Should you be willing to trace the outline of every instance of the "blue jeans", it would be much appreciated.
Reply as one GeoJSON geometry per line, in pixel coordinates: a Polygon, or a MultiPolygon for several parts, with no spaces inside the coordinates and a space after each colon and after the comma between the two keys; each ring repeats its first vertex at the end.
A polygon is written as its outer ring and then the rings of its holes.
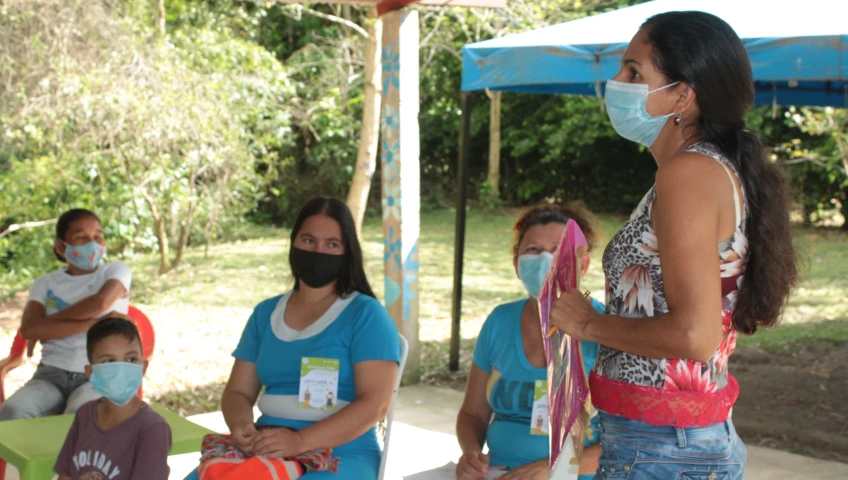
{"type": "Polygon", "coordinates": [[[41,417],[51,415],[75,413],[78,408],[88,402],[99,398],[103,396],[96,392],[84,373],[66,371],[62,369],[41,364],[37,369],[33,377],[0,406],[0,421],[41,417]]]}
{"type": "Polygon", "coordinates": [[[600,412],[600,438],[602,452],[599,462],[599,469],[593,480],[742,480],[746,461],[746,450],[744,444],[739,438],[731,421],[705,427],[679,428],[668,426],[657,426],[600,412]]]}

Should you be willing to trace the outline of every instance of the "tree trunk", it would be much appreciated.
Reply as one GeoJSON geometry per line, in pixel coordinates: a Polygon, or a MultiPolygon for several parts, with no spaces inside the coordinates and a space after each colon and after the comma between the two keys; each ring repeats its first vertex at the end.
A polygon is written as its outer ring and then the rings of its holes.
{"type": "Polygon", "coordinates": [[[197,190],[196,186],[197,176],[196,171],[192,170],[189,177],[188,212],[186,218],[180,225],[180,232],[175,259],[171,268],[176,268],[180,265],[187,242],[190,234],[197,203],[197,190]]]}
{"type": "Polygon", "coordinates": [[[497,91],[493,92],[487,92],[490,99],[490,119],[489,166],[488,170],[487,181],[491,189],[492,200],[499,200],[500,162],[501,140],[501,102],[502,92],[497,91]]]}
{"type": "Polygon", "coordinates": [[[841,229],[848,232],[848,188],[843,188],[842,197],[840,200],[841,204],[840,212],[843,218],[843,224],[841,225],[841,229]]]}
{"type": "MultiPolygon", "coordinates": [[[[843,135],[835,138],[844,169],[845,175],[848,176],[848,135],[843,135]]],[[[841,213],[843,217],[843,223],[841,227],[844,230],[848,231],[848,187],[842,187],[841,209],[841,213]]],[[[841,126],[843,127],[842,131],[845,132],[846,123],[841,126]]]]}
{"type": "Polygon", "coordinates": [[[169,256],[168,235],[164,217],[162,215],[152,197],[144,193],[143,195],[149,206],[156,230],[156,234],[158,242],[160,258],[159,274],[164,274],[171,270],[169,256]]]}
{"type": "Polygon", "coordinates": [[[361,236],[362,225],[372,180],[375,170],[379,136],[380,118],[380,111],[382,92],[381,42],[382,34],[382,21],[377,17],[374,9],[370,8],[367,23],[367,31],[369,36],[366,40],[365,93],[363,116],[360,133],[360,142],[351,185],[346,202],[352,213],[356,224],[357,234],[361,236]]]}
{"type": "Polygon", "coordinates": [[[212,221],[210,220],[207,224],[204,230],[205,243],[204,254],[204,259],[208,259],[209,255],[209,251],[211,239],[211,227],[212,221]]]}
{"type": "Polygon", "coordinates": [[[166,21],[165,0],[157,0],[157,27],[161,35],[165,36],[166,32],[166,21]]]}
{"type": "MultiPolygon", "coordinates": [[[[184,222],[182,223],[175,259],[171,268],[176,268],[180,265],[185,247],[186,247],[191,229],[194,214],[196,209],[195,207],[196,203],[194,199],[189,202],[189,212],[184,222]]],[[[207,245],[207,252],[208,250],[208,243],[207,245]]]]}
{"type": "Polygon", "coordinates": [[[181,234],[182,226],[181,204],[176,200],[171,200],[167,209],[167,218],[165,222],[168,227],[168,238],[178,238],[181,234]]]}
{"type": "Polygon", "coordinates": [[[800,204],[801,202],[802,219],[802,223],[804,227],[812,227],[812,215],[814,211],[811,205],[809,205],[808,201],[804,198],[802,193],[800,204]]]}

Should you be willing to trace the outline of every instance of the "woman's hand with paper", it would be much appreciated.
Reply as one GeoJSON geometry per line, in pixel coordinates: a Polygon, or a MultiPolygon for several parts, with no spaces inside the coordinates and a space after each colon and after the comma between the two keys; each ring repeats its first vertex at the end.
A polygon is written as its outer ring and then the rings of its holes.
{"type": "Polygon", "coordinates": [[[460,458],[456,468],[456,476],[457,480],[478,480],[488,478],[490,468],[489,465],[489,456],[479,451],[467,451],[460,458]]]}
{"type": "Polygon", "coordinates": [[[560,478],[574,461],[580,463],[584,442],[584,432],[588,419],[588,409],[586,403],[589,394],[587,381],[583,367],[583,360],[578,339],[591,315],[580,307],[592,309],[591,305],[584,297],[579,288],[589,247],[585,236],[575,221],[569,220],[542,288],[539,300],[541,329],[546,334],[544,344],[548,365],[548,390],[550,429],[550,468],[555,478],[560,478]],[[560,455],[564,450],[568,450],[567,456],[561,460],[560,455]],[[571,437],[571,445],[565,446],[568,437],[571,437]],[[555,316],[554,312],[559,303],[559,310],[555,316]]]}
{"type": "Polygon", "coordinates": [[[593,307],[589,299],[577,289],[573,289],[559,293],[559,297],[554,301],[549,314],[549,320],[552,325],[558,328],[566,334],[580,340],[587,340],[586,329],[590,322],[598,313],[593,307]]]}
{"type": "Polygon", "coordinates": [[[547,480],[550,474],[549,469],[549,459],[544,459],[539,461],[520,466],[511,470],[498,478],[503,480],[547,480]]]}

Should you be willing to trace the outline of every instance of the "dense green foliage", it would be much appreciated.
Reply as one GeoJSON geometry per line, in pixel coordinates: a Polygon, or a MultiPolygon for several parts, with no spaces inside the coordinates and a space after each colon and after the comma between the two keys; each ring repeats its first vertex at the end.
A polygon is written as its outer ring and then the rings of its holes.
{"type": "MultiPolygon", "coordinates": [[[[160,249],[162,272],[179,263],[183,248],[189,241],[215,237],[254,209],[266,192],[261,165],[277,163],[277,152],[291,139],[290,114],[284,107],[295,92],[282,66],[268,51],[252,42],[200,25],[191,29],[176,28],[164,39],[128,10],[116,5],[43,0],[35,10],[32,1],[9,2],[0,13],[0,55],[7,61],[0,98],[3,139],[0,151],[0,227],[24,221],[51,219],[70,207],[91,208],[101,215],[113,254],[160,249]]],[[[3,255],[0,282],[13,288],[54,265],[50,227],[20,231],[0,239],[3,255]]]]}
{"type": "MultiPolygon", "coordinates": [[[[178,263],[184,245],[224,239],[242,221],[285,226],[305,199],[318,193],[344,197],[354,169],[363,99],[364,39],[351,24],[362,25],[367,13],[357,7],[319,4],[307,6],[238,0],[167,0],[166,35],[157,33],[155,2],[109,0],[95,4],[78,0],[8,0],[0,11],[0,232],[12,224],[53,218],[69,207],[91,207],[103,217],[112,253],[124,255],[159,250],[162,272],[178,263]]],[[[581,198],[596,211],[627,212],[653,182],[653,161],[648,151],[617,137],[595,98],[504,94],[502,107],[501,202],[519,206],[551,198],[581,198]]],[[[505,10],[421,9],[421,189],[425,208],[451,205],[456,180],[461,64],[458,50],[465,44],[625,6],[640,0],[516,0],[505,10]]],[[[749,127],[762,134],[776,161],[785,162],[806,220],[824,220],[828,209],[848,209],[848,174],[845,112],[840,110],[756,108],[749,116],[749,127]]],[[[55,264],[50,250],[51,226],[18,231],[0,239],[0,295],[18,288],[55,264]]],[[[482,93],[474,101],[471,170],[473,199],[483,189],[488,160],[489,103],[482,93]]],[[[371,211],[379,210],[380,188],[371,188],[371,211]]]]}

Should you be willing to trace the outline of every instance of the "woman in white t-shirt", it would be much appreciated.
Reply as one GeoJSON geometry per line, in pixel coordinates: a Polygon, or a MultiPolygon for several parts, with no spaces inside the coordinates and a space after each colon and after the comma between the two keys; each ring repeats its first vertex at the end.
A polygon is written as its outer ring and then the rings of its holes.
{"type": "Polygon", "coordinates": [[[86,333],[90,326],[111,312],[125,315],[128,311],[131,273],[127,266],[120,262],[101,264],[106,248],[101,222],[93,212],[81,209],[74,209],[64,213],[58,220],[54,245],[55,254],[66,266],[37,278],[32,286],[22,319],[21,334],[28,342],[42,342],[42,359],[32,379],[0,405],[0,421],[75,412],[82,404],[100,397],[86,378],[83,368],[87,365],[86,344],[86,333]]]}

